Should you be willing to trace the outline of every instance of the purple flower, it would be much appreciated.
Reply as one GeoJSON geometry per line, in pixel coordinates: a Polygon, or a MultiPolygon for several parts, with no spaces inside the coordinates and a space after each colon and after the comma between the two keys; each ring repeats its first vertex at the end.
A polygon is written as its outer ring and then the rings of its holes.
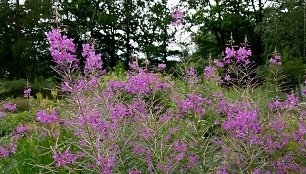
{"type": "Polygon", "coordinates": [[[141,172],[142,171],[138,170],[129,169],[128,172],[128,174],[141,174],[141,172]]]}
{"type": "Polygon", "coordinates": [[[0,118],[3,117],[7,116],[6,115],[6,113],[2,111],[0,111],[0,118]]]}
{"type": "Polygon", "coordinates": [[[215,125],[218,125],[219,124],[219,120],[216,119],[214,122],[215,125]]]}
{"type": "MultiPolygon", "coordinates": [[[[259,123],[258,122],[258,113],[256,110],[250,111],[242,111],[242,110],[235,113],[228,113],[227,119],[228,120],[223,123],[222,124],[222,128],[228,131],[234,136],[238,138],[246,138],[246,135],[252,133],[260,133],[262,129],[259,123]]],[[[238,108],[236,109],[240,109],[242,108],[238,108]]]]}
{"type": "Polygon", "coordinates": [[[183,141],[181,145],[177,139],[175,142],[174,140],[173,146],[175,151],[178,152],[186,152],[187,150],[187,144],[184,142],[183,141]]]}
{"type": "Polygon", "coordinates": [[[12,144],[10,147],[10,151],[14,154],[16,154],[17,146],[16,144],[12,144]]]}
{"type": "Polygon", "coordinates": [[[238,51],[237,52],[236,56],[235,57],[237,60],[237,62],[241,62],[247,64],[251,63],[250,62],[248,58],[249,57],[253,54],[252,53],[250,49],[246,49],[245,47],[240,47],[238,51]]]}
{"type": "Polygon", "coordinates": [[[29,98],[30,96],[31,88],[28,87],[24,89],[24,98],[29,98]]]}
{"type": "Polygon", "coordinates": [[[228,173],[225,167],[223,166],[215,173],[218,174],[228,174],[228,173]]]}
{"type": "Polygon", "coordinates": [[[182,19],[184,15],[182,11],[180,10],[178,10],[174,12],[171,16],[172,18],[177,19],[182,19]]]}
{"type": "Polygon", "coordinates": [[[191,166],[195,166],[198,161],[198,156],[196,155],[188,154],[187,159],[188,157],[188,165],[191,166]]]}
{"type": "Polygon", "coordinates": [[[139,134],[139,136],[145,138],[145,139],[149,139],[155,136],[153,135],[155,134],[153,130],[145,127],[145,128],[142,129],[142,133],[139,134]]]}
{"type": "Polygon", "coordinates": [[[184,16],[183,12],[180,10],[175,11],[172,15],[171,13],[171,16],[172,18],[176,20],[175,21],[171,23],[173,27],[174,26],[177,26],[181,24],[184,16]]]}
{"type": "Polygon", "coordinates": [[[65,152],[61,153],[60,153],[55,150],[52,157],[53,157],[54,161],[55,161],[55,165],[56,167],[65,166],[68,164],[76,165],[76,160],[81,156],[79,155],[72,155],[70,151],[67,149],[65,152]]]}
{"type": "Polygon", "coordinates": [[[89,163],[87,166],[87,168],[92,169],[93,169],[95,165],[93,163],[89,163]]]}
{"type": "Polygon", "coordinates": [[[37,121],[38,121],[47,125],[49,124],[58,122],[58,115],[54,107],[52,110],[52,113],[51,114],[47,114],[46,110],[41,110],[37,112],[36,117],[37,121]]]}
{"type": "Polygon", "coordinates": [[[59,65],[61,65],[67,63],[71,64],[74,63],[78,63],[78,61],[75,56],[74,54],[76,51],[75,46],[73,42],[73,39],[68,39],[67,36],[61,34],[61,31],[58,29],[53,29],[53,30],[48,32],[47,34],[48,40],[50,44],[50,49],[51,55],[55,63],[56,63],[59,65]]]}
{"type": "Polygon", "coordinates": [[[215,74],[216,70],[217,69],[211,66],[206,66],[204,70],[205,70],[204,78],[205,77],[207,79],[211,77],[215,74]]]}
{"type": "Polygon", "coordinates": [[[18,133],[22,133],[28,130],[28,127],[23,125],[19,125],[16,129],[17,134],[18,133]]]}
{"type": "Polygon", "coordinates": [[[166,64],[158,64],[158,69],[161,70],[165,69],[166,68],[166,64]]]}
{"type": "Polygon", "coordinates": [[[184,159],[185,154],[184,153],[180,153],[175,156],[176,161],[180,161],[184,159]]]}
{"type": "Polygon", "coordinates": [[[71,92],[72,91],[72,87],[70,86],[68,82],[62,82],[61,86],[62,92],[71,92]]]}
{"type": "Polygon", "coordinates": [[[254,169],[256,170],[252,171],[252,174],[261,174],[262,173],[261,169],[254,169]]]}
{"type": "Polygon", "coordinates": [[[272,64],[277,64],[277,60],[272,58],[268,61],[272,64]]]}
{"type": "Polygon", "coordinates": [[[290,94],[292,95],[287,95],[287,98],[285,102],[284,103],[284,107],[287,108],[295,108],[296,107],[299,100],[294,94],[290,94]]]}
{"type": "Polygon", "coordinates": [[[275,58],[272,58],[269,60],[270,64],[275,65],[279,65],[283,64],[280,62],[281,58],[282,57],[278,54],[277,54],[273,57],[275,58]]]}
{"type": "Polygon", "coordinates": [[[0,157],[4,158],[8,158],[9,154],[9,150],[5,148],[4,149],[1,145],[0,148],[0,157]]]}
{"type": "Polygon", "coordinates": [[[212,61],[214,62],[216,66],[220,68],[224,67],[224,63],[222,61],[214,59],[216,60],[212,61]]]}
{"type": "Polygon", "coordinates": [[[15,111],[16,111],[16,104],[10,103],[5,103],[4,105],[3,103],[3,108],[7,110],[12,112],[15,111]]]}
{"type": "Polygon", "coordinates": [[[227,60],[228,59],[236,56],[236,52],[233,47],[232,49],[227,47],[225,51],[226,55],[227,60]]]}
{"type": "Polygon", "coordinates": [[[85,68],[85,72],[90,72],[96,69],[97,70],[102,70],[102,65],[101,54],[97,54],[96,56],[93,45],[85,44],[83,44],[83,50],[82,55],[85,59],[86,58],[85,68]]]}
{"type": "Polygon", "coordinates": [[[131,61],[133,62],[129,62],[129,64],[128,64],[130,68],[134,70],[138,70],[139,68],[138,63],[135,61],[131,61]]]}
{"type": "Polygon", "coordinates": [[[277,60],[281,60],[281,56],[279,55],[275,55],[275,59],[277,60]]]}
{"type": "Polygon", "coordinates": [[[101,173],[111,173],[111,168],[114,168],[115,167],[116,157],[114,153],[112,156],[108,158],[104,158],[100,155],[98,155],[98,159],[97,159],[99,167],[100,165],[101,167],[101,173]]]}
{"type": "Polygon", "coordinates": [[[230,81],[231,79],[230,75],[227,74],[224,79],[227,81],[230,81]]]}

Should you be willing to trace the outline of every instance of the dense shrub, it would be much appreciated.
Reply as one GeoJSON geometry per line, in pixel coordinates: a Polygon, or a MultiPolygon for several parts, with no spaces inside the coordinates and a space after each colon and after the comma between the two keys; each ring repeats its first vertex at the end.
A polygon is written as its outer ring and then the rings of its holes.
{"type": "Polygon", "coordinates": [[[24,79],[8,81],[4,81],[0,82],[0,99],[2,99],[2,100],[9,97],[15,98],[21,96],[19,95],[23,93],[25,87],[30,86],[32,90],[32,94],[35,94],[39,92],[43,94],[45,96],[49,96],[50,98],[50,92],[56,85],[55,80],[51,78],[49,79],[37,79],[32,83],[26,83],[28,82],[24,79]]]}

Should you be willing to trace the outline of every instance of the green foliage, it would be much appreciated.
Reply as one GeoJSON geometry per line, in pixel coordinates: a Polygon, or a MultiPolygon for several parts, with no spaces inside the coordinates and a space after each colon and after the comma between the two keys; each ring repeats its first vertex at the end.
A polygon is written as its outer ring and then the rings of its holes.
{"type": "MultiPolygon", "coordinates": [[[[25,137],[21,138],[18,142],[17,147],[17,153],[11,157],[6,159],[0,159],[0,173],[6,174],[17,173],[23,174],[27,173],[30,174],[35,173],[54,172],[55,164],[54,166],[52,155],[52,151],[50,147],[55,145],[55,137],[43,136],[42,137],[41,130],[32,129],[30,133],[26,133],[25,137]]],[[[72,137],[68,132],[63,129],[61,129],[62,138],[70,138],[72,137]]],[[[57,173],[64,174],[69,172],[69,170],[64,170],[64,168],[61,172],[57,171],[57,173]]],[[[75,171],[72,173],[83,173],[80,171],[75,171]]]]}
{"type": "Polygon", "coordinates": [[[283,63],[283,72],[285,76],[285,79],[291,87],[297,86],[305,80],[304,75],[306,67],[306,64],[303,64],[303,58],[296,58],[287,61],[283,63]]]}
{"type": "Polygon", "coordinates": [[[208,59],[211,53],[213,59],[217,57],[225,48],[231,45],[226,41],[230,40],[231,35],[235,41],[234,45],[239,46],[239,44],[245,42],[245,36],[247,36],[249,43],[248,43],[252,48],[253,56],[255,61],[260,64],[263,64],[263,57],[261,54],[262,48],[261,37],[261,33],[255,31],[255,26],[259,24],[262,20],[263,8],[264,4],[261,1],[235,0],[215,1],[215,3],[211,3],[210,1],[200,1],[188,0],[188,6],[189,10],[196,10],[196,13],[192,14],[188,19],[188,22],[199,26],[199,31],[193,35],[193,40],[199,48],[195,52],[196,57],[200,57],[203,59],[208,59]]]}
{"type": "Polygon", "coordinates": [[[35,113],[32,111],[24,111],[26,112],[14,113],[8,113],[5,117],[1,118],[0,119],[1,120],[0,125],[0,137],[8,135],[16,129],[19,125],[23,124],[27,124],[35,119],[34,118],[35,113]]]}
{"type": "Polygon", "coordinates": [[[287,51],[291,57],[303,57],[303,51],[305,43],[303,43],[304,34],[304,8],[305,2],[302,0],[281,0],[265,8],[264,13],[264,20],[261,25],[257,26],[258,30],[263,30],[263,43],[265,47],[265,54],[267,55],[274,51],[275,47],[279,52],[287,51]]]}
{"type": "Polygon", "coordinates": [[[15,97],[23,95],[23,91],[26,86],[26,80],[22,79],[20,80],[4,81],[0,82],[1,86],[0,84],[1,91],[0,89],[0,98],[5,99],[3,98],[10,97],[15,97]]]}
{"type": "Polygon", "coordinates": [[[29,101],[30,100],[28,100],[24,98],[18,97],[14,99],[10,99],[10,102],[16,104],[16,109],[17,107],[18,112],[22,112],[30,110],[31,108],[29,101]]]}
{"type": "Polygon", "coordinates": [[[36,78],[34,82],[29,84],[27,84],[26,80],[24,79],[8,81],[4,81],[0,82],[0,99],[4,99],[8,97],[12,97],[13,98],[23,96],[23,92],[25,88],[28,85],[31,87],[31,93],[34,97],[35,94],[40,92],[41,93],[45,96],[49,96],[50,98],[50,92],[56,85],[54,79],[51,78],[47,79],[40,78],[36,78]]]}
{"type": "Polygon", "coordinates": [[[45,41],[45,36],[44,32],[49,28],[50,24],[45,21],[51,17],[50,9],[51,9],[52,2],[48,0],[27,0],[22,3],[19,1],[0,1],[0,20],[1,21],[0,30],[0,79],[4,78],[10,80],[24,78],[32,80],[38,76],[42,76],[46,77],[52,75],[53,71],[50,71],[50,65],[51,61],[49,55],[50,54],[44,50],[47,50],[47,45],[45,41]]]}

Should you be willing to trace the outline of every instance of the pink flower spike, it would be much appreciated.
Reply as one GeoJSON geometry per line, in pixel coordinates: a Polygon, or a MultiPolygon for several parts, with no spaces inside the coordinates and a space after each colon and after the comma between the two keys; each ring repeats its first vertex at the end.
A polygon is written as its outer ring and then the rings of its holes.
{"type": "Polygon", "coordinates": [[[184,16],[183,12],[180,10],[178,10],[173,13],[171,15],[172,18],[175,19],[175,22],[172,22],[171,25],[173,26],[177,26],[181,24],[184,16]]]}
{"type": "Polygon", "coordinates": [[[224,63],[219,60],[216,59],[213,61],[216,66],[220,68],[224,67],[224,63]]]}
{"type": "Polygon", "coordinates": [[[166,64],[158,64],[158,69],[161,70],[165,69],[166,68],[166,64]]]}
{"type": "Polygon", "coordinates": [[[230,75],[227,74],[225,77],[226,82],[227,81],[230,81],[231,79],[230,75]]]}
{"type": "Polygon", "coordinates": [[[47,114],[46,110],[41,110],[37,112],[36,117],[37,121],[38,121],[47,125],[49,124],[58,122],[58,115],[54,107],[52,110],[52,113],[50,114],[51,115],[47,114]]]}
{"type": "Polygon", "coordinates": [[[24,91],[24,98],[29,98],[30,96],[31,88],[27,87],[29,88],[25,88],[24,91]]]}
{"type": "Polygon", "coordinates": [[[11,111],[12,112],[16,111],[16,104],[12,103],[5,103],[7,104],[3,104],[3,108],[7,110],[7,111],[11,111]]]}
{"type": "Polygon", "coordinates": [[[236,56],[236,52],[233,47],[232,49],[227,47],[225,51],[226,55],[226,59],[227,58],[235,57],[236,56]]]}
{"type": "Polygon", "coordinates": [[[272,64],[277,64],[277,60],[272,58],[268,61],[272,64]]]}

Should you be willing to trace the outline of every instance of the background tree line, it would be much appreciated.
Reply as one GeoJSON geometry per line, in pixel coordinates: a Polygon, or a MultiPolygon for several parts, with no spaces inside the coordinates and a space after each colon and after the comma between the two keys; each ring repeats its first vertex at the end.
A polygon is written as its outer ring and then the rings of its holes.
{"type": "MultiPolygon", "coordinates": [[[[124,68],[137,52],[144,53],[150,62],[167,62],[168,57],[180,54],[179,50],[171,49],[170,44],[174,42],[176,30],[170,29],[171,15],[176,8],[167,7],[167,0],[60,0],[56,1],[44,0],[30,0],[20,1],[0,0],[0,79],[15,79],[26,78],[32,80],[40,76],[46,78],[53,75],[50,66],[52,64],[48,49],[48,45],[45,38],[45,32],[56,26],[50,19],[54,19],[54,8],[58,9],[61,24],[69,30],[68,36],[74,38],[77,46],[78,54],[80,54],[82,43],[86,42],[87,37],[94,38],[97,46],[97,51],[102,54],[104,66],[110,69],[121,63],[124,68]]],[[[304,51],[305,43],[304,15],[305,7],[305,0],[191,0],[180,0],[179,6],[185,13],[185,30],[192,33],[192,40],[197,46],[192,58],[195,62],[206,61],[210,55],[215,58],[223,51],[232,34],[236,45],[245,41],[246,35],[249,44],[253,51],[253,59],[259,65],[264,65],[271,54],[275,49],[284,56],[285,61],[291,62],[290,67],[305,63],[305,55],[304,51]],[[197,32],[193,32],[191,26],[197,26],[197,32]]]]}

